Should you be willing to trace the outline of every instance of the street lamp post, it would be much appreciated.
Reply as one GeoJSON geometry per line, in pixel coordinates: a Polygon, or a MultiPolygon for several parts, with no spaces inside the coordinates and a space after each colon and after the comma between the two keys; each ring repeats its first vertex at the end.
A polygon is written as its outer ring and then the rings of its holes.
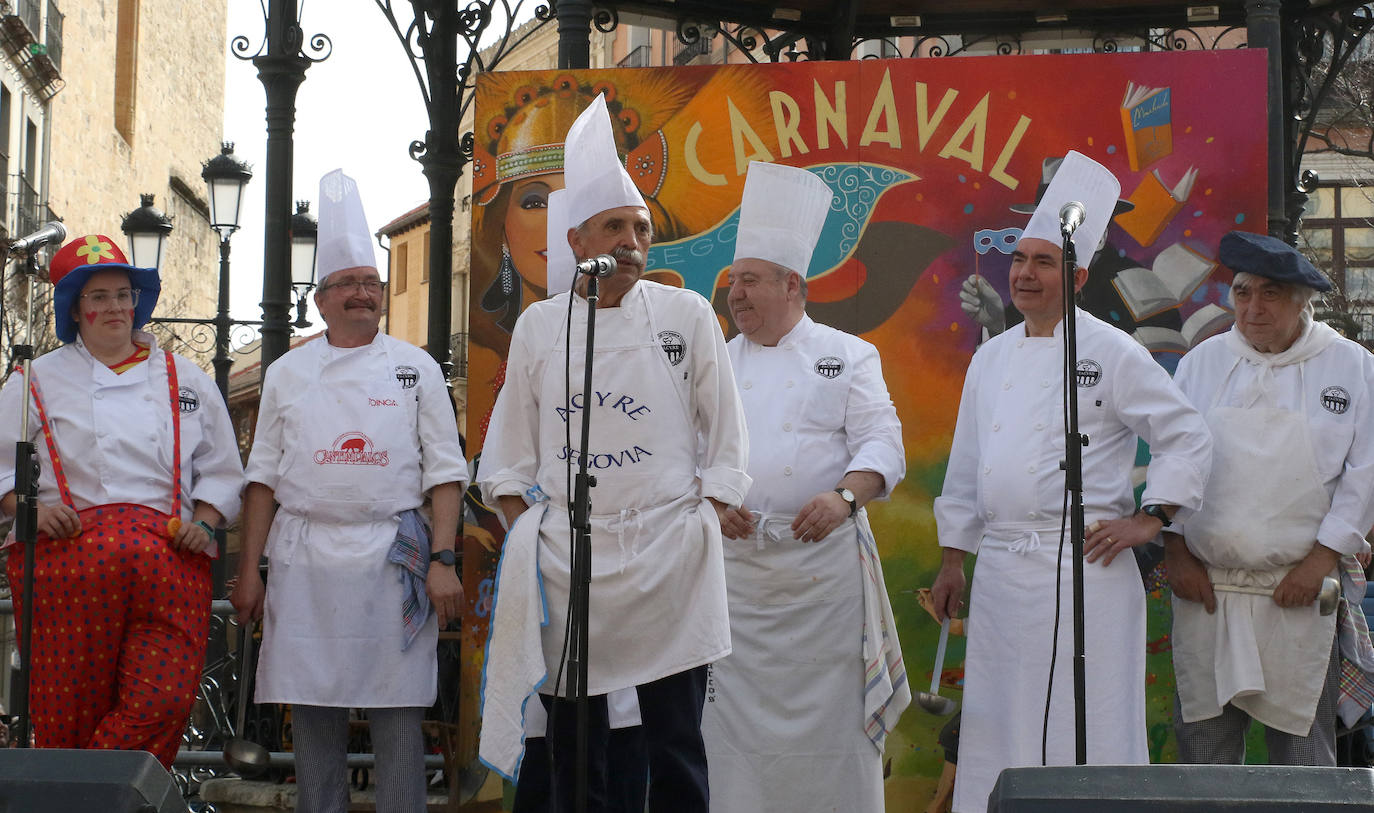
{"type": "Polygon", "coordinates": [[[291,258],[290,210],[293,176],[293,134],[297,91],[309,66],[328,57],[333,45],[324,34],[314,34],[308,42],[309,54],[303,50],[307,45],[301,26],[297,0],[265,0],[264,11],[265,38],[256,52],[251,53],[248,39],[239,35],[232,40],[231,48],[236,57],[253,61],[266,94],[266,196],[265,201],[261,368],[264,374],[268,366],[289,349],[290,316],[291,258]]]}
{"type": "Polygon", "coordinates": [[[217,314],[214,321],[216,353],[213,360],[216,382],[227,408],[229,395],[229,374],[232,361],[230,355],[230,329],[234,323],[229,314],[230,296],[230,237],[238,230],[243,192],[252,175],[249,165],[233,157],[233,143],[225,142],[221,153],[204,164],[202,175],[209,189],[211,227],[219,234],[219,251],[220,257],[217,314]]]}

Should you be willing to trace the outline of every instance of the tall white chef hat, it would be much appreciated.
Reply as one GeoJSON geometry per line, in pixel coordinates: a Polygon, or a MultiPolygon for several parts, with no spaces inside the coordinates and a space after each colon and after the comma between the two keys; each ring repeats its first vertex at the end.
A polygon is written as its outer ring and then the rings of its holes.
{"type": "Polygon", "coordinates": [[[825,182],[809,170],[778,164],[750,161],[742,197],[734,260],[749,258],[766,260],[806,276],[814,248],[832,204],[833,193],[825,182]]]}
{"type": "Polygon", "coordinates": [[[318,284],[322,284],[329,275],[339,271],[358,268],[377,268],[371,233],[367,223],[356,181],[343,173],[343,169],[337,169],[321,177],[319,197],[320,203],[317,242],[318,284]]]}
{"type": "Polygon", "coordinates": [[[1104,166],[1076,151],[1070,151],[1050,182],[1022,234],[1022,238],[1040,238],[1061,246],[1060,210],[1067,203],[1074,201],[1081,203],[1086,211],[1083,222],[1074,233],[1073,240],[1078,266],[1087,268],[1091,263],[1093,255],[1113,216],[1120,190],[1120,183],[1104,166]]]}
{"type": "Polygon", "coordinates": [[[568,201],[566,188],[552,191],[547,200],[547,237],[546,252],[547,274],[547,290],[549,297],[570,290],[574,274],[575,258],[568,241],[567,233],[570,226],[568,219],[568,201]]]}
{"type": "Polygon", "coordinates": [[[575,227],[603,211],[628,206],[647,208],[643,198],[618,155],[611,122],[604,95],[600,95],[580,114],[569,129],[564,146],[564,174],[568,195],[568,223],[575,227]]]}

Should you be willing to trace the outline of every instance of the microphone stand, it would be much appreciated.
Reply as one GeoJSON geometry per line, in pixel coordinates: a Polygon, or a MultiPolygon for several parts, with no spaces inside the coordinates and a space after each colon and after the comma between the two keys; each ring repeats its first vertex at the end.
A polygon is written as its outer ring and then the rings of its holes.
{"type": "Polygon", "coordinates": [[[575,476],[572,512],[572,539],[570,563],[570,647],[568,663],[570,675],[566,698],[574,701],[576,710],[574,811],[584,813],[587,809],[588,787],[588,734],[589,712],[588,698],[589,596],[591,566],[590,491],[596,484],[596,478],[588,474],[588,453],[592,389],[593,352],[599,279],[595,274],[586,274],[588,302],[583,388],[584,402],[581,414],[579,467],[575,476]]]}
{"type": "Polygon", "coordinates": [[[1063,257],[1062,279],[1064,315],[1064,353],[1065,439],[1066,459],[1060,464],[1065,473],[1065,487],[1070,495],[1070,529],[1071,537],[1074,652],[1073,656],[1075,732],[1075,765],[1086,765],[1086,673],[1084,597],[1084,516],[1082,474],[1082,450],[1090,440],[1079,432],[1076,374],[1077,360],[1076,317],[1074,278],[1077,265],[1075,250],[1070,229],[1062,229],[1063,257]]]}
{"type": "Polygon", "coordinates": [[[34,444],[29,439],[31,364],[34,354],[32,346],[34,282],[38,269],[35,247],[24,255],[20,270],[26,277],[25,343],[13,347],[13,355],[20,363],[23,386],[23,404],[19,437],[15,449],[15,487],[16,505],[15,532],[16,540],[23,545],[22,608],[20,628],[20,666],[14,701],[15,724],[18,747],[27,748],[31,743],[29,700],[34,599],[33,595],[37,522],[39,465],[34,444]]]}

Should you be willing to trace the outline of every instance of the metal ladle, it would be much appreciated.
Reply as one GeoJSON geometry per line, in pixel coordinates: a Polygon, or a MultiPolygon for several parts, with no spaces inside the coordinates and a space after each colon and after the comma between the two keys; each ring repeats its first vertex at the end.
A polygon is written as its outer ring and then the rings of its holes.
{"type": "MultiPolygon", "coordinates": [[[[1340,582],[1336,579],[1327,576],[1323,581],[1317,602],[1320,615],[1325,616],[1331,615],[1336,610],[1342,592],[1340,582]]],[[[1266,596],[1272,597],[1274,588],[1250,587],[1221,584],[1213,584],[1213,589],[1217,591],[1266,596]]]]}
{"type": "Polygon", "coordinates": [[[261,775],[269,766],[269,752],[265,747],[244,737],[247,709],[249,704],[248,689],[254,666],[252,631],[253,625],[250,621],[241,625],[241,636],[239,646],[242,669],[239,677],[237,715],[234,736],[226,745],[222,756],[229,767],[241,776],[249,778],[261,775]]]}
{"type": "Polygon", "coordinates": [[[958,709],[958,703],[939,694],[939,683],[942,672],[951,619],[947,616],[942,623],[938,643],[930,690],[929,692],[918,692],[914,698],[917,704],[926,711],[937,716],[948,716],[958,709]]]}

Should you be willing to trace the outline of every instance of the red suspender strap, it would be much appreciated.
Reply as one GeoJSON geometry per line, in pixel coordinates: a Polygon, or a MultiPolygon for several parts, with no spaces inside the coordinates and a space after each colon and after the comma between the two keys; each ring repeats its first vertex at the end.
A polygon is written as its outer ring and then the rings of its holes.
{"type": "Polygon", "coordinates": [[[37,377],[31,373],[30,378],[30,388],[44,437],[47,445],[54,474],[62,502],[69,507],[75,509],[69,488],[68,483],[43,404],[38,385],[37,377]]]}
{"type": "Polygon", "coordinates": [[[181,412],[178,380],[173,353],[164,350],[170,401],[173,436],[173,450],[172,505],[170,512],[175,525],[168,528],[174,535],[180,526],[181,450],[180,417],[181,412]]]}

